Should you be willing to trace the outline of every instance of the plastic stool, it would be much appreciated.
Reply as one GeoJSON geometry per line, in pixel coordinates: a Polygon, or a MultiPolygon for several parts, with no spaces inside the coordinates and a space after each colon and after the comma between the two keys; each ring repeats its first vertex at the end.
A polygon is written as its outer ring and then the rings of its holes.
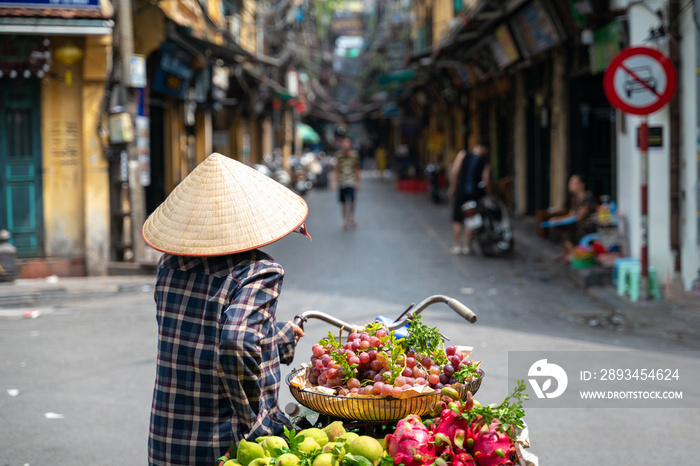
{"type": "MultiPolygon", "coordinates": [[[[624,278],[625,286],[625,290],[629,295],[629,299],[634,302],[639,301],[641,278],[641,265],[639,266],[629,268],[624,278]]],[[[649,297],[656,299],[660,299],[660,294],[656,272],[654,267],[648,266],[648,291],[649,297]]]]}
{"type": "Polygon", "coordinates": [[[612,285],[616,287],[618,291],[618,295],[622,296],[624,293],[624,286],[620,286],[621,277],[625,277],[624,276],[623,272],[627,272],[625,266],[629,264],[640,264],[640,260],[635,258],[626,257],[616,259],[613,264],[612,281],[612,285]]]}

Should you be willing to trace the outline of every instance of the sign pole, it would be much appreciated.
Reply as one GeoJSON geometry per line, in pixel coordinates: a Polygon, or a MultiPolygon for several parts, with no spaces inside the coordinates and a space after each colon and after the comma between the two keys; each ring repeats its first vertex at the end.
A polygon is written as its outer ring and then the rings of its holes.
{"type": "Polygon", "coordinates": [[[644,300],[648,300],[648,202],[648,138],[649,134],[648,121],[648,116],[645,116],[641,124],[640,129],[641,171],[641,249],[640,253],[641,269],[641,274],[640,295],[644,300]]]}
{"type": "Polygon", "coordinates": [[[649,175],[648,160],[649,138],[648,115],[657,111],[669,103],[676,89],[676,71],[671,60],[658,50],[644,46],[635,46],[624,49],[615,56],[606,70],[603,81],[605,94],[612,105],[626,113],[645,117],[639,128],[639,147],[641,154],[641,248],[640,254],[641,270],[640,296],[645,300],[649,299],[648,262],[648,183],[649,175]]]}

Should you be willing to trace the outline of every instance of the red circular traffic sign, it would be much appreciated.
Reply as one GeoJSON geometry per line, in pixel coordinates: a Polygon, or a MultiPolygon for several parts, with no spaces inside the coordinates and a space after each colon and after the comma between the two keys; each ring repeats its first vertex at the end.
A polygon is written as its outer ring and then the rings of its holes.
{"type": "Polygon", "coordinates": [[[671,60],[658,50],[644,46],[636,46],[623,49],[611,62],[604,75],[604,90],[608,99],[613,106],[627,113],[635,115],[648,115],[660,109],[670,101],[676,89],[676,72],[671,60]]]}

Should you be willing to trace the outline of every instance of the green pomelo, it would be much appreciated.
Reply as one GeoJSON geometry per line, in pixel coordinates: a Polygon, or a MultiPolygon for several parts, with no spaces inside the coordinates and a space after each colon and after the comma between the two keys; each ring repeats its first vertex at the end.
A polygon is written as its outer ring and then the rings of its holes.
{"type": "Polygon", "coordinates": [[[339,466],[339,460],[330,453],[323,453],[316,457],[311,466],[339,466]]]}
{"type": "Polygon", "coordinates": [[[250,462],[248,466],[267,466],[272,458],[266,457],[264,458],[257,458],[250,462]]]}
{"type": "MultiPolygon", "coordinates": [[[[328,442],[327,444],[323,446],[323,453],[334,453],[334,450],[337,444],[336,442],[328,442]]],[[[347,453],[347,449],[344,444],[341,445],[339,455],[341,456],[345,455],[347,453]]]]}
{"type": "Polygon", "coordinates": [[[321,450],[321,447],[317,441],[310,437],[305,437],[303,441],[297,446],[298,450],[304,452],[309,453],[315,449],[321,450]]]}
{"type": "Polygon", "coordinates": [[[346,433],[337,438],[336,441],[340,440],[345,442],[346,450],[347,450],[354,440],[358,438],[359,436],[358,434],[351,432],[346,432],[346,433]]]}
{"type": "Polygon", "coordinates": [[[386,442],[385,438],[379,438],[381,439],[377,439],[377,440],[380,444],[381,445],[383,450],[386,450],[386,442]]]}
{"type": "Polygon", "coordinates": [[[296,436],[302,435],[306,438],[310,437],[314,439],[321,447],[328,443],[329,439],[328,435],[322,430],[317,428],[309,428],[299,432],[296,436]]]}
{"type": "Polygon", "coordinates": [[[287,444],[286,440],[281,437],[277,436],[270,436],[265,438],[261,444],[267,456],[276,457],[275,448],[282,449],[287,448],[287,444]]]}
{"type": "Polygon", "coordinates": [[[277,458],[276,466],[298,466],[300,461],[300,460],[297,456],[290,453],[286,453],[277,458]]]}
{"type": "Polygon", "coordinates": [[[248,466],[254,459],[259,458],[263,458],[265,455],[263,447],[259,444],[255,442],[249,442],[245,440],[241,440],[238,446],[237,455],[237,459],[240,464],[244,466],[248,466]]]}
{"type": "Polygon", "coordinates": [[[343,425],[342,421],[335,421],[322,429],[324,433],[328,436],[329,441],[335,441],[337,438],[346,433],[346,431],[343,425]]]}
{"type": "Polygon", "coordinates": [[[350,452],[352,455],[365,457],[373,463],[376,464],[383,454],[384,450],[378,440],[369,436],[360,436],[351,443],[350,448],[350,452]]]}

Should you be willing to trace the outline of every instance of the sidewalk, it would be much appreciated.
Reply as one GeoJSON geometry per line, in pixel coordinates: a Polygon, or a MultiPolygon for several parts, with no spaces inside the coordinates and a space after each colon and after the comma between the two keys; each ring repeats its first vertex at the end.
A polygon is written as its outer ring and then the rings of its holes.
{"type": "Polygon", "coordinates": [[[633,302],[623,296],[618,296],[616,288],[612,284],[612,271],[598,267],[577,269],[556,262],[555,258],[560,252],[559,245],[549,240],[543,239],[537,235],[537,227],[535,218],[521,218],[513,220],[514,234],[518,252],[548,267],[557,268],[558,274],[581,288],[600,304],[600,312],[586,317],[590,326],[605,326],[614,328],[621,332],[632,329],[638,334],[653,334],[700,346],[700,296],[679,289],[671,288],[661,290],[662,300],[654,300],[633,302]]]}
{"type": "Polygon", "coordinates": [[[42,305],[64,299],[89,298],[114,295],[121,293],[148,292],[152,293],[156,275],[135,275],[131,276],[121,275],[119,276],[87,277],[58,277],[54,276],[36,279],[19,279],[9,283],[0,283],[0,308],[17,307],[27,307],[42,305]]]}

